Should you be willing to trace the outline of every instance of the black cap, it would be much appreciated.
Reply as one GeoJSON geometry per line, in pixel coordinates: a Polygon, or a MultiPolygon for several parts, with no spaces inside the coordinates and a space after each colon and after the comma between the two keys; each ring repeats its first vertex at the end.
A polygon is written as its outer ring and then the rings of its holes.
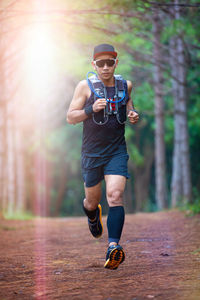
{"type": "Polygon", "coordinates": [[[99,44],[101,45],[97,45],[94,49],[93,55],[93,59],[96,59],[97,56],[104,54],[111,54],[115,59],[117,56],[117,52],[115,52],[115,50],[113,46],[108,44],[99,44]]]}

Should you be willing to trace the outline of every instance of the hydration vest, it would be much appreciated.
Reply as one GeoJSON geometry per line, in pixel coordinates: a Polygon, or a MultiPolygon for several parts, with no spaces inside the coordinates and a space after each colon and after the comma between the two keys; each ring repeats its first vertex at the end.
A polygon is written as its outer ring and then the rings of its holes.
{"type": "Polygon", "coordinates": [[[126,120],[127,116],[126,109],[126,105],[129,98],[128,95],[127,81],[123,79],[124,78],[120,75],[114,75],[115,81],[115,94],[113,98],[114,99],[108,99],[107,95],[107,91],[105,86],[101,80],[99,79],[95,73],[91,72],[88,72],[87,77],[87,81],[90,88],[94,95],[94,101],[95,101],[99,98],[105,98],[107,102],[106,108],[98,112],[93,113],[92,116],[94,122],[99,125],[103,125],[107,123],[108,120],[110,115],[115,115],[117,119],[117,120],[120,124],[124,124],[126,120]],[[95,74],[88,78],[88,73],[90,73],[95,74]]]}

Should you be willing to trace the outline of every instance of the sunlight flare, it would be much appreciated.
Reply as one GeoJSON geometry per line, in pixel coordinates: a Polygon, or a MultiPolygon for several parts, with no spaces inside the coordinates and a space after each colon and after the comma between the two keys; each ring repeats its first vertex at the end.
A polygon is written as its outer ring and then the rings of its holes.
{"type": "Polygon", "coordinates": [[[26,79],[29,87],[31,91],[34,95],[34,100],[40,100],[44,96],[44,92],[46,92],[49,87],[49,85],[53,78],[55,65],[56,65],[55,60],[55,48],[52,41],[50,29],[45,25],[41,24],[37,24],[29,33],[28,41],[27,46],[25,51],[26,71],[26,79]]]}

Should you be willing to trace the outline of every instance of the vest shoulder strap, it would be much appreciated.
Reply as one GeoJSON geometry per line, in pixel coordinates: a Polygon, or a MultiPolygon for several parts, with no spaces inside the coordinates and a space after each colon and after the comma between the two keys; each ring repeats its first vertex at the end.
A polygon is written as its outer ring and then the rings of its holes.
{"type": "Polygon", "coordinates": [[[114,75],[115,79],[117,82],[117,86],[118,90],[123,91],[124,89],[124,81],[125,81],[121,75],[114,75]]]}
{"type": "Polygon", "coordinates": [[[93,75],[89,77],[89,80],[92,86],[92,88],[95,92],[97,94],[93,96],[99,95],[100,97],[104,97],[104,86],[101,80],[99,80],[97,76],[93,75]]]}
{"type": "MultiPolygon", "coordinates": [[[[88,78],[91,85],[92,85],[92,89],[91,89],[92,91],[93,89],[95,100],[98,94],[98,97],[106,97],[106,90],[104,85],[100,79],[95,75],[93,75],[88,78]]],[[[118,98],[122,98],[124,91],[127,95],[127,84],[126,79],[125,81],[121,75],[114,75],[115,79],[116,95],[118,95],[118,98]]]]}
{"type": "MultiPolygon", "coordinates": [[[[101,80],[100,79],[99,80],[97,76],[93,75],[89,77],[89,81],[94,85],[99,85],[103,86],[103,84],[101,80]]],[[[122,76],[120,75],[115,75],[114,76],[116,81],[117,79],[117,82],[122,84],[121,87],[123,87],[123,82],[124,80],[122,76]]]]}

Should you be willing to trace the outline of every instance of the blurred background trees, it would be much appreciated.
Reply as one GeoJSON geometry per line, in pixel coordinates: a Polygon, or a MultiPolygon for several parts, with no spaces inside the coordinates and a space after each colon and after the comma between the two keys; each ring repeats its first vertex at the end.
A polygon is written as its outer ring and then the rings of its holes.
{"type": "MultiPolygon", "coordinates": [[[[194,1],[182,3],[177,0],[157,2],[147,1],[114,0],[74,2],[60,0],[44,1],[13,1],[3,0],[0,5],[1,38],[0,49],[1,72],[0,77],[1,92],[0,97],[0,212],[7,217],[19,217],[27,214],[45,216],[57,216],[82,215],[81,203],[84,195],[80,166],[80,158],[82,131],[82,123],[74,126],[66,124],[65,118],[67,109],[78,81],[85,78],[87,71],[91,70],[91,63],[93,49],[96,44],[104,42],[114,44],[119,54],[119,64],[116,72],[133,82],[133,98],[135,107],[140,113],[140,122],[133,126],[127,123],[126,128],[126,136],[129,154],[129,170],[132,177],[128,180],[125,195],[126,212],[152,211],[179,206],[191,205],[200,211],[200,165],[198,156],[200,152],[200,84],[199,68],[200,54],[199,35],[200,24],[199,19],[200,5],[194,1]]],[[[104,212],[108,211],[104,194],[102,201],[104,212]]]]}

